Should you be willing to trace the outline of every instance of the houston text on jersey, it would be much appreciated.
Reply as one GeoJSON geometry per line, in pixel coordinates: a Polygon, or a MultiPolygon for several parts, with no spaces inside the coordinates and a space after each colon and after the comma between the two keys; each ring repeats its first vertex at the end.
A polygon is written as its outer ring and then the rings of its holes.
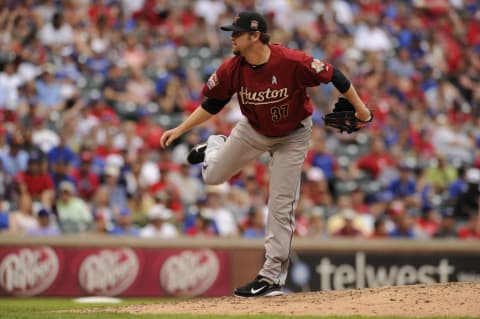
{"type": "Polygon", "coordinates": [[[250,104],[260,105],[265,104],[273,104],[284,100],[288,98],[288,88],[277,89],[279,90],[267,88],[266,90],[262,91],[248,91],[248,88],[242,86],[239,94],[241,102],[243,105],[250,104]]]}

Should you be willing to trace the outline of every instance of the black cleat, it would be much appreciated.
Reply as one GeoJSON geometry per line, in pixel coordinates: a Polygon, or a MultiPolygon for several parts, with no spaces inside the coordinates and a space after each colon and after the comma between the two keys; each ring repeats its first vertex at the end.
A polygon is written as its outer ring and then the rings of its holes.
{"type": "Polygon", "coordinates": [[[205,151],[207,147],[207,143],[203,143],[197,145],[191,149],[187,157],[187,161],[191,164],[196,164],[200,163],[204,161],[205,153],[205,151]]]}
{"type": "MultiPolygon", "coordinates": [[[[187,161],[191,164],[196,164],[204,162],[205,158],[205,152],[207,148],[207,142],[200,144],[198,144],[191,149],[187,157],[187,161]]],[[[223,135],[214,135],[209,138],[209,139],[213,137],[217,139],[217,144],[218,142],[219,144],[218,139],[223,139],[223,142],[227,140],[227,137],[223,135]]]]}
{"type": "Polygon", "coordinates": [[[258,275],[253,281],[244,286],[234,289],[234,295],[240,297],[247,297],[276,296],[283,295],[282,289],[280,285],[270,283],[269,280],[262,276],[258,275]]]}

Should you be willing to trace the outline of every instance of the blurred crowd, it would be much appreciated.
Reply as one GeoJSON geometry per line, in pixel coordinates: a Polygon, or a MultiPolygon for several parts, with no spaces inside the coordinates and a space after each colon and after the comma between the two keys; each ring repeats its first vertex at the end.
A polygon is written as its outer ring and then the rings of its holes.
{"type": "Polygon", "coordinates": [[[230,23],[235,14],[244,10],[258,10],[267,16],[272,41],[302,50],[315,57],[333,64],[349,76],[364,100],[374,110],[375,120],[369,128],[351,135],[337,133],[324,127],[322,115],[331,110],[338,94],[331,84],[309,89],[315,108],[312,140],[304,168],[299,202],[296,211],[296,236],[315,239],[337,237],[425,239],[437,237],[480,239],[480,3],[475,0],[299,0],[197,0],[27,0],[19,1],[3,0],[0,7],[0,230],[10,233],[48,236],[86,232],[102,234],[165,238],[207,236],[263,238],[268,196],[269,154],[249,164],[226,184],[206,187],[201,180],[200,167],[188,165],[185,160],[190,148],[213,134],[228,134],[241,115],[235,98],[212,120],[187,134],[166,150],[159,147],[159,139],[163,131],[178,124],[202,102],[201,88],[210,75],[231,52],[229,33],[219,31],[219,25],[230,23]]]}

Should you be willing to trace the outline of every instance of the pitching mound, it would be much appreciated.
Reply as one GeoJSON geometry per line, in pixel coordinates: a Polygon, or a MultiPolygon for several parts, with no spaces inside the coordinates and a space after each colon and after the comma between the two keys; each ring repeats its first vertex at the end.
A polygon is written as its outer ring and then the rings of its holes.
{"type": "Polygon", "coordinates": [[[147,305],[133,305],[114,309],[117,311],[138,314],[220,314],[233,315],[256,314],[304,315],[327,316],[335,315],[386,316],[407,316],[416,317],[439,316],[463,316],[480,317],[480,283],[448,283],[444,284],[419,285],[336,291],[322,292],[296,293],[275,297],[269,297],[250,299],[231,297],[192,299],[181,301],[147,305]]]}

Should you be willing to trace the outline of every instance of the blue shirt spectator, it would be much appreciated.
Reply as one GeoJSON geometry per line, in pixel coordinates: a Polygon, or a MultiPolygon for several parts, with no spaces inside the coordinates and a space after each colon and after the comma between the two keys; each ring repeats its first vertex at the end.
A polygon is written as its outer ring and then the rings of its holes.
{"type": "Polygon", "coordinates": [[[14,176],[21,171],[25,171],[27,167],[28,161],[28,153],[20,148],[20,145],[14,142],[9,145],[8,150],[4,151],[5,152],[0,152],[0,165],[2,166],[2,170],[11,176],[14,176]]]}
{"type": "Polygon", "coordinates": [[[54,107],[59,105],[63,100],[61,93],[61,87],[59,83],[54,79],[54,75],[53,70],[47,69],[42,76],[42,78],[36,82],[36,88],[37,92],[38,102],[42,105],[49,108],[54,107]]]}
{"type": "Polygon", "coordinates": [[[468,185],[465,179],[465,175],[466,171],[464,167],[460,167],[458,170],[458,178],[449,184],[448,187],[447,192],[448,200],[453,201],[461,194],[467,191],[468,185]]]}
{"type": "Polygon", "coordinates": [[[4,211],[1,211],[0,214],[0,231],[3,231],[8,230],[9,226],[9,213],[4,211]]]}
{"type": "Polygon", "coordinates": [[[58,146],[54,146],[47,154],[47,158],[49,162],[49,163],[54,164],[52,163],[62,162],[70,164],[76,164],[78,161],[77,156],[68,145],[59,145],[58,146]]]}
{"type": "Polygon", "coordinates": [[[389,185],[388,189],[392,194],[396,198],[405,198],[414,195],[416,192],[416,182],[414,178],[410,174],[410,169],[404,166],[400,166],[400,173],[399,177],[391,181],[390,185],[389,185]]]}

